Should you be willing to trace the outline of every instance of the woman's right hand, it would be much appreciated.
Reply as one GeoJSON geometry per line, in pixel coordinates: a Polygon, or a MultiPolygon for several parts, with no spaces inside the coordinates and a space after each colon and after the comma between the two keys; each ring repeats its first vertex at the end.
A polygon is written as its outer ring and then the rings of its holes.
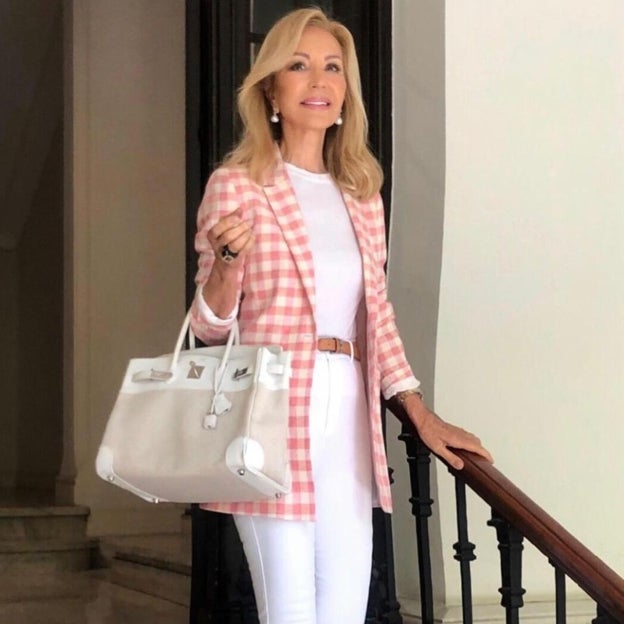
{"type": "Polygon", "coordinates": [[[254,234],[249,223],[241,219],[240,208],[221,218],[211,229],[206,232],[206,236],[215,254],[215,262],[212,269],[224,274],[237,274],[238,270],[242,265],[244,257],[252,249],[254,242],[254,234]],[[229,261],[223,260],[222,251],[225,246],[236,257],[231,257],[229,261]]]}
{"type": "Polygon", "coordinates": [[[203,287],[202,294],[205,301],[213,312],[220,318],[228,318],[236,307],[238,294],[238,277],[245,257],[253,247],[255,238],[251,225],[240,217],[240,208],[221,218],[205,235],[215,254],[215,259],[208,278],[203,287]],[[236,254],[227,261],[222,257],[222,250],[226,245],[231,254],[236,254]]]}

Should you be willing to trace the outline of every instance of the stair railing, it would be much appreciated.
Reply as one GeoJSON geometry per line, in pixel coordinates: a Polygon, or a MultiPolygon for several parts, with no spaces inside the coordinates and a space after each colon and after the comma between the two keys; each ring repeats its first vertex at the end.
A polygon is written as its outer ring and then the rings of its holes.
{"type": "MultiPolygon", "coordinates": [[[[597,603],[597,613],[591,624],[611,624],[624,623],[624,579],[611,569],[517,487],[495,467],[479,456],[466,451],[455,451],[464,460],[464,469],[458,471],[445,464],[455,479],[458,540],[454,545],[455,556],[460,566],[463,623],[472,624],[473,618],[470,563],[475,559],[474,546],[469,540],[468,533],[466,499],[466,486],[472,489],[493,511],[488,524],[496,529],[501,567],[501,604],[505,611],[506,624],[515,624],[520,621],[520,610],[523,605],[522,568],[523,539],[526,539],[547,557],[554,570],[556,624],[564,624],[566,620],[566,578],[570,578],[597,603]]],[[[421,599],[421,617],[423,624],[434,624],[434,607],[428,520],[432,512],[430,480],[431,452],[421,440],[403,408],[397,401],[389,401],[386,406],[402,421],[402,432],[399,439],[405,442],[412,495],[410,499],[416,527],[421,599]]]]}

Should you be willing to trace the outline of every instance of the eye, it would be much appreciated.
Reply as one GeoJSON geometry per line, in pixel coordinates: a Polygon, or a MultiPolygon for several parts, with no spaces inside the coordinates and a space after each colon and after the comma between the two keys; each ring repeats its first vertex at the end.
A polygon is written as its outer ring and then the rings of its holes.
{"type": "Polygon", "coordinates": [[[342,70],[341,66],[335,63],[329,63],[326,68],[329,71],[333,72],[340,73],[342,70]]]}
{"type": "Polygon", "coordinates": [[[289,71],[301,71],[305,70],[305,64],[301,61],[295,61],[288,67],[289,71]]]}

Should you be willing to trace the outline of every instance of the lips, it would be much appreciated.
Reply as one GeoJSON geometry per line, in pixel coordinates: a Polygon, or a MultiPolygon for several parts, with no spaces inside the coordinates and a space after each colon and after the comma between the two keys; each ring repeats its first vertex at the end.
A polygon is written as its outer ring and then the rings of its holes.
{"type": "Polygon", "coordinates": [[[331,104],[329,100],[322,98],[307,98],[301,102],[302,104],[307,106],[324,107],[329,107],[331,104]]]}

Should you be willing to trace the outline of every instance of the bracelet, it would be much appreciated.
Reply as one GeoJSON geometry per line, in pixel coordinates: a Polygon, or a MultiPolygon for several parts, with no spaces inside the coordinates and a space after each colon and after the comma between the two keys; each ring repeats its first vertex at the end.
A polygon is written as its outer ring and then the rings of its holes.
{"type": "Polygon", "coordinates": [[[394,396],[398,401],[402,405],[404,405],[406,398],[411,395],[417,395],[423,401],[423,394],[420,390],[413,388],[409,389],[397,392],[394,396]]]}

